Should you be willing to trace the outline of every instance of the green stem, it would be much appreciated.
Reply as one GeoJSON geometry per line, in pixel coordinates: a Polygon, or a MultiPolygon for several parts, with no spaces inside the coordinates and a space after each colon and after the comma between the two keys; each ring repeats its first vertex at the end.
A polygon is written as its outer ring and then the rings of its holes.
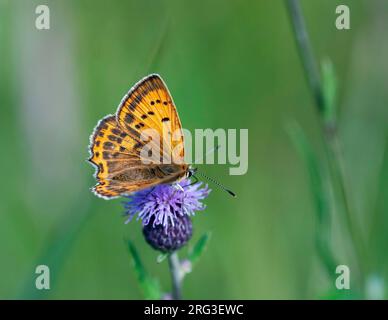
{"type": "Polygon", "coordinates": [[[361,231],[352,214],[354,211],[349,200],[348,189],[349,189],[346,185],[346,173],[344,161],[340,144],[337,133],[336,131],[329,133],[326,137],[326,152],[329,156],[327,157],[332,160],[330,165],[333,178],[338,183],[339,195],[342,201],[343,209],[349,233],[353,243],[358,264],[361,286],[363,286],[364,282],[365,267],[363,263],[363,258],[366,252],[365,251],[364,242],[361,236],[361,231]]]}
{"type": "Polygon", "coordinates": [[[362,257],[365,252],[360,231],[352,216],[345,180],[346,180],[342,155],[335,123],[325,121],[324,117],[325,107],[325,101],[318,66],[314,58],[309,39],[307,30],[302,13],[299,0],[285,0],[286,2],[291,21],[299,54],[311,92],[313,93],[314,99],[318,112],[321,117],[321,122],[326,156],[329,162],[330,174],[332,181],[332,185],[337,184],[339,191],[339,197],[343,205],[347,227],[354,247],[360,275],[360,280],[362,286],[363,284],[363,275],[365,270],[362,265],[362,257]]]}
{"type": "Polygon", "coordinates": [[[286,2],[290,16],[300,58],[302,62],[306,77],[311,90],[313,93],[315,101],[320,112],[323,112],[324,105],[323,92],[317,64],[316,64],[311,47],[307,31],[303,17],[300,5],[299,0],[286,0],[286,2]]]}
{"type": "Polygon", "coordinates": [[[172,280],[172,296],[174,300],[180,300],[182,299],[181,288],[181,279],[182,281],[181,273],[181,269],[180,262],[178,256],[176,252],[172,252],[168,257],[169,266],[172,280]]]}

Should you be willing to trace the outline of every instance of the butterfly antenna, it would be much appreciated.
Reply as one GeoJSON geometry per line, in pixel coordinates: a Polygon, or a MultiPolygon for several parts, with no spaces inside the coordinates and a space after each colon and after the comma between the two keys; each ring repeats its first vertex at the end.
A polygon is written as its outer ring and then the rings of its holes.
{"type": "Polygon", "coordinates": [[[203,177],[210,181],[219,187],[223,190],[230,194],[231,196],[236,197],[237,197],[235,193],[228,189],[223,185],[214,179],[202,173],[197,171],[195,174],[203,177]]]}

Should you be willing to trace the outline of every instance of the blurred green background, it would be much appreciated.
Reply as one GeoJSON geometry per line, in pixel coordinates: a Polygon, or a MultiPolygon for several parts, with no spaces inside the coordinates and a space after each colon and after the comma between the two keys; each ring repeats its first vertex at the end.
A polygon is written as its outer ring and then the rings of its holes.
{"type": "MultiPolygon", "coordinates": [[[[139,221],[124,225],[121,200],[105,201],[94,196],[88,189],[94,185],[93,168],[86,161],[89,136],[98,120],[107,114],[113,113],[122,97],[135,82],[151,72],[159,72],[171,88],[184,128],[249,128],[249,172],[243,176],[228,176],[228,165],[202,165],[203,170],[232,188],[239,196],[235,200],[215,188],[206,201],[208,208],[194,218],[194,241],[207,231],[213,232],[209,246],[193,272],[186,278],[183,289],[184,297],[194,299],[313,299],[330,297],[335,287],[332,278],[325,273],[315,247],[316,218],[308,171],[285,130],[288,122],[295,121],[302,127],[324,168],[325,164],[319,120],[301,66],[284,2],[280,0],[232,1],[221,0],[199,1],[100,1],[82,0],[50,1],[0,0],[0,139],[1,151],[0,218],[0,298],[95,299],[142,299],[125,242],[130,238],[136,245],[149,272],[160,279],[164,290],[171,290],[167,263],[156,264],[156,254],[144,242],[139,221]],[[44,292],[35,289],[35,266],[46,263],[51,269],[51,289],[44,292]],[[50,7],[50,30],[37,30],[35,9],[41,3],[50,7]]],[[[354,218],[360,227],[366,248],[363,256],[365,284],[358,292],[350,291],[357,297],[370,297],[371,291],[384,289],[388,273],[388,191],[387,130],[388,108],[388,44],[386,33],[388,26],[388,2],[383,0],[306,0],[301,2],[315,54],[319,61],[328,56],[335,66],[338,81],[339,135],[342,144],[349,198],[354,218]],[[340,4],[349,4],[351,14],[351,29],[340,31],[335,28],[335,7],[340,4]]],[[[331,237],[337,260],[353,269],[354,259],[348,250],[351,244],[339,218],[333,212],[331,237]]]]}

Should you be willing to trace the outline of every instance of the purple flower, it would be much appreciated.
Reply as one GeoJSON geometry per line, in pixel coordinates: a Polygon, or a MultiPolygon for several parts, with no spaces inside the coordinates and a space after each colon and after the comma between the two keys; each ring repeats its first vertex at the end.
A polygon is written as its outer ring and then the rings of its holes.
{"type": "Polygon", "coordinates": [[[172,252],[178,250],[188,242],[192,235],[192,223],[190,217],[194,215],[196,211],[205,210],[205,205],[200,201],[206,198],[211,190],[207,186],[201,187],[202,183],[191,184],[191,179],[184,179],[175,186],[168,184],[160,185],[134,193],[126,198],[130,199],[125,204],[125,215],[128,216],[127,223],[137,214],[137,219],[142,219],[143,229],[143,234],[147,242],[155,249],[164,252],[172,252]]]}
{"type": "Polygon", "coordinates": [[[177,220],[183,216],[193,216],[196,211],[204,210],[206,206],[200,201],[206,198],[211,190],[206,185],[201,188],[202,183],[191,184],[191,179],[184,179],[178,183],[182,188],[168,184],[164,184],[134,193],[126,198],[130,199],[125,203],[126,214],[128,217],[126,224],[137,214],[137,219],[141,219],[144,227],[151,222],[153,227],[162,226],[166,229],[169,225],[174,226],[177,220]]]}

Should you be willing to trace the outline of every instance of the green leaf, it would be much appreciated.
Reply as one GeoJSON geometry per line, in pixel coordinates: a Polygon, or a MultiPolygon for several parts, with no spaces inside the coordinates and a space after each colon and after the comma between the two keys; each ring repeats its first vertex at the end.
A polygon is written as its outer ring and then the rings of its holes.
{"type": "Polygon", "coordinates": [[[161,299],[162,294],[159,283],[157,279],[151,277],[147,272],[133,243],[129,240],[127,240],[129,252],[131,255],[134,269],[136,273],[139,284],[145,298],[146,299],[154,300],[161,299]]]}
{"type": "Polygon", "coordinates": [[[330,125],[335,125],[337,116],[336,104],[337,86],[337,81],[333,64],[331,60],[327,58],[323,60],[321,64],[322,74],[322,86],[324,102],[324,119],[325,123],[330,125]]]}
{"type": "Polygon", "coordinates": [[[188,255],[188,259],[191,263],[193,265],[197,262],[204,251],[206,249],[208,241],[209,241],[211,234],[210,232],[207,232],[198,240],[194,247],[190,250],[188,255]]]}

